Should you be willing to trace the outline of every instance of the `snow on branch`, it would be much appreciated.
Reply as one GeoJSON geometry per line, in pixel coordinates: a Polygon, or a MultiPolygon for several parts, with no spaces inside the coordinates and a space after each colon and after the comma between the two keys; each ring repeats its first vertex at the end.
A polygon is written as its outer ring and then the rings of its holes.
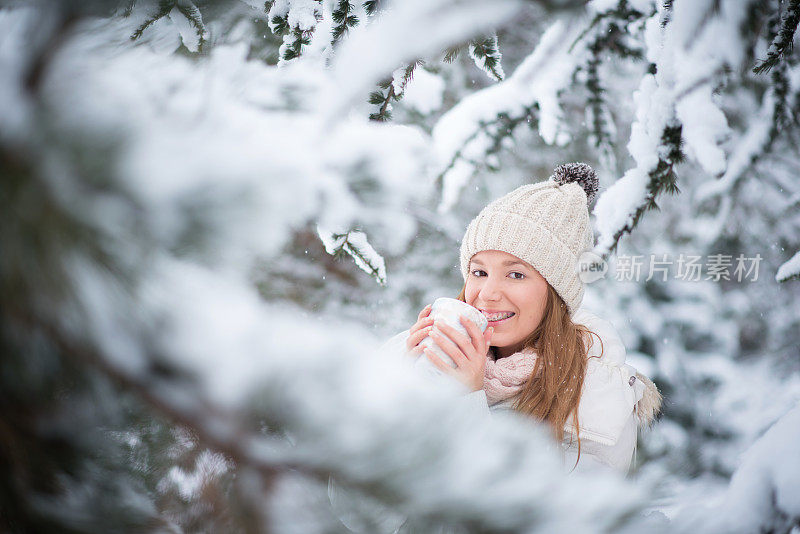
{"type": "Polygon", "coordinates": [[[470,41],[468,50],[470,56],[476,65],[493,81],[501,81],[506,77],[500,61],[502,57],[498,43],[497,35],[496,34],[489,37],[470,41]]]}
{"type": "Polygon", "coordinates": [[[166,16],[167,16],[174,6],[174,2],[161,0],[156,11],[137,27],[131,35],[131,40],[139,39],[148,28],[156,22],[166,16]]]}
{"type": "Polygon", "coordinates": [[[195,52],[202,52],[204,43],[208,37],[208,33],[205,26],[199,9],[191,1],[185,0],[178,0],[175,4],[175,10],[181,13],[190,27],[189,30],[194,30],[194,32],[181,28],[182,21],[178,22],[171,14],[170,16],[179,26],[183,42],[190,51],[195,52]]]}
{"type": "Polygon", "coordinates": [[[641,43],[634,38],[632,26],[645,18],[645,13],[630,5],[624,0],[608,8],[594,3],[589,8],[599,9],[588,28],[580,35],[575,43],[585,39],[588,52],[584,64],[579,64],[576,73],[585,85],[588,95],[586,102],[585,121],[589,128],[589,141],[597,150],[601,161],[606,168],[616,168],[614,147],[616,127],[605,96],[606,86],[600,75],[600,66],[612,57],[617,57],[625,59],[642,60],[644,53],[641,43]]]}
{"type": "Polygon", "coordinates": [[[674,168],[685,156],[696,161],[709,175],[720,176],[726,171],[726,156],[721,146],[731,135],[727,120],[712,95],[716,84],[723,83],[725,69],[738,67],[744,56],[743,49],[746,44],[739,34],[748,11],[746,2],[712,4],[713,0],[700,2],[680,0],[659,5],[659,9],[646,23],[647,60],[653,64],[653,73],[646,74],[634,96],[636,119],[632,126],[628,149],[636,164],[600,197],[594,210],[599,237],[595,252],[605,258],[615,250],[622,235],[631,232],[646,211],[657,208],[656,199],[662,193],[673,194],[679,192],[674,168]]]}
{"type": "Polygon", "coordinates": [[[728,488],[717,502],[709,507],[705,503],[682,510],[672,523],[676,532],[702,532],[712,534],[742,534],[756,532],[765,532],[787,534],[795,531],[800,522],[800,508],[797,496],[797,482],[800,478],[800,457],[797,453],[797,445],[800,441],[800,406],[796,406],[779,420],[757,441],[745,453],[740,465],[732,477],[728,488]]]}
{"type": "Polygon", "coordinates": [[[791,259],[781,265],[778,270],[775,277],[777,282],[785,282],[791,280],[796,280],[800,279],[800,251],[798,251],[791,259]]]}
{"type": "Polygon", "coordinates": [[[306,47],[311,44],[311,39],[319,22],[322,18],[322,0],[270,0],[265,3],[265,8],[268,13],[269,26],[272,33],[283,35],[283,43],[279,50],[279,67],[301,56],[306,47]]]}
{"type": "Polygon", "coordinates": [[[780,27],[772,41],[767,52],[767,57],[759,64],[753,68],[753,73],[760,74],[768,71],[777,65],[784,57],[792,52],[795,33],[800,22],[800,0],[789,0],[786,10],[781,17],[780,27]]]}
{"type": "Polygon", "coordinates": [[[386,272],[384,258],[375,251],[368,241],[365,233],[358,230],[350,230],[342,234],[328,231],[318,226],[317,232],[324,245],[327,252],[335,257],[340,258],[345,254],[351,255],[358,267],[371,276],[382,286],[386,286],[386,272]]]}
{"type": "MultiPolygon", "coordinates": [[[[208,33],[199,8],[190,0],[160,0],[157,9],[138,26],[131,35],[131,40],[136,40],[142,37],[145,31],[158,21],[167,17],[175,24],[180,34],[183,43],[190,52],[201,52],[208,37],[208,33]]],[[[134,7],[130,6],[125,14],[130,15],[134,7]]]]}
{"type": "Polygon", "coordinates": [[[332,31],[332,38],[335,43],[341,38],[353,27],[359,24],[360,20],[357,12],[358,4],[349,0],[339,0],[335,8],[332,13],[332,17],[334,24],[332,31]]]}
{"type": "Polygon", "coordinates": [[[118,280],[84,262],[74,262],[72,272],[77,300],[71,304],[83,310],[85,331],[77,337],[47,323],[38,323],[71,359],[90,364],[140,400],[197,433],[204,445],[233,457],[240,473],[250,472],[266,479],[294,470],[321,481],[331,477],[351,488],[361,489],[421,522],[444,523],[481,531],[545,531],[555,523],[567,531],[604,530],[634,521],[644,499],[643,488],[636,488],[613,473],[577,473],[567,478],[546,429],[501,416],[479,419],[463,398],[464,388],[450,378],[433,384],[414,374],[408,363],[389,353],[378,353],[365,328],[332,319],[325,321],[304,320],[300,310],[288,304],[263,303],[245,278],[212,270],[187,262],[165,257],[154,263],[132,298],[119,300],[118,280]],[[575,499],[585,504],[574,510],[575,499]]]}
{"type": "MultiPolygon", "coordinates": [[[[477,170],[484,168],[492,169],[495,153],[514,136],[514,126],[526,122],[537,129],[547,144],[563,144],[570,138],[559,102],[559,93],[571,83],[576,75],[580,74],[589,93],[586,109],[586,118],[591,130],[591,139],[606,161],[612,157],[611,141],[615,127],[603,95],[604,89],[599,76],[599,65],[612,54],[626,58],[640,59],[644,52],[631,36],[629,26],[645,17],[644,12],[623,2],[591,4],[596,13],[590,23],[580,33],[559,21],[549,28],[531,55],[500,88],[490,87],[464,100],[441,119],[434,131],[440,163],[436,181],[443,187],[440,211],[447,211],[457,199],[460,190],[477,170]]],[[[444,60],[452,60],[458,52],[458,48],[450,48],[444,60]]],[[[580,23],[571,19],[570,24],[576,28],[580,23]]]]}
{"type": "Polygon", "coordinates": [[[727,193],[738,184],[755,162],[764,156],[770,149],[786,121],[791,120],[786,111],[792,107],[788,101],[789,93],[793,88],[800,87],[800,67],[787,68],[781,63],[771,73],[770,83],[763,95],[760,107],[748,125],[746,130],[730,154],[727,169],[722,177],[699,185],[695,194],[694,203],[699,206],[713,197],[718,197],[727,193]]]}
{"type": "MultiPolygon", "coordinates": [[[[658,208],[655,198],[663,193],[678,194],[679,190],[676,183],[675,166],[683,160],[681,149],[681,125],[673,121],[663,128],[659,141],[664,150],[655,159],[649,169],[635,168],[628,171],[599,198],[593,212],[597,218],[596,226],[600,235],[595,250],[599,254],[605,258],[615,250],[622,235],[632,231],[646,212],[658,208]]],[[[640,92],[637,99],[645,98],[640,92]]],[[[633,127],[641,127],[637,123],[633,127]]]]}
{"type": "Polygon", "coordinates": [[[384,122],[391,120],[392,116],[392,109],[391,105],[392,101],[399,101],[402,97],[405,91],[407,84],[412,80],[414,72],[418,66],[422,65],[424,62],[420,59],[411,62],[409,65],[397,69],[393,72],[391,77],[381,81],[378,84],[380,90],[374,91],[370,93],[369,102],[373,105],[379,106],[378,110],[370,114],[369,119],[373,121],[384,122]]]}
{"type": "Polygon", "coordinates": [[[374,84],[384,79],[399,66],[435,54],[456,42],[464,42],[475,35],[500,26],[514,16],[523,4],[518,0],[505,0],[488,3],[475,0],[406,0],[395,3],[372,22],[342,42],[333,60],[331,84],[334,88],[330,92],[334,97],[327,103],[329,122],[333,123],[353,106],[363,101],[363,96],[369,93],[374,84]]]}
{"type": "Polygon", "coordinates": [[[534,50],[506,80],[466,97],[439,120],[433,131],[434,144],[438,159],[436,178],[442,189],[442,199],[438,209],[442,212],[448,211],[455,203],[462,188],[488,156],[498,151],[504,139],[511,136],[515,127],[535,121],[540,135],[549,144],[566,142],[569,137],[563,126],[563,114],[557,94],[568,85],[575,65],[583,50],[570,54],[566,48],[578,34],[574,21],[564,22],[558,21],[549,27],[534,50]]]}

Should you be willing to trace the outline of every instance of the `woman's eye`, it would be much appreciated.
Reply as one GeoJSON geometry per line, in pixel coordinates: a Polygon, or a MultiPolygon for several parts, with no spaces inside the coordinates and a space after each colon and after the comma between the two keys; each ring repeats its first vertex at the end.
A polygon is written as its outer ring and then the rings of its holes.
{"type": "MultiPolygon", "coordinates": [[[[518,272],[511,272],[510,275],[513,279],[520,280],[524,279],[525,277],[526,276],[522,273],[518,272]],[[514,276],[517,275],[519,276],[514,276]]],[[[485,271],[481,270],[473,270],[472,273],[474,276],[479,277],[486,275],[485,271]]]]}

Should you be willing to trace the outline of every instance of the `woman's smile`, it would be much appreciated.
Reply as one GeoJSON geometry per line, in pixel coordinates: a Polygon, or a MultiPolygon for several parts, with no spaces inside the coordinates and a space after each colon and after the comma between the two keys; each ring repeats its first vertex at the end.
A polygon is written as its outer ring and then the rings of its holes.
{"type": "Polygon", "coordinates": [[[505,323],[516,315],[514,312],[500,312],[484,310],[480,310],[487,319],[488,321],[488,326],[493,327],[505,323]]]}

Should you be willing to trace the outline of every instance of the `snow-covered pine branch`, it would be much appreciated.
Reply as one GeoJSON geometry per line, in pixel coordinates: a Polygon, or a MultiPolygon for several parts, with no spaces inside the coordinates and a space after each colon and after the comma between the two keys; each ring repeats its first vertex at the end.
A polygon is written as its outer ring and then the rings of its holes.
{"type": "Polygon", "coordinates": [[[311,44],[312,36],[317,28],[317,24],[322,18],[322,0],[269,0],[264,4],[268,15],[270,30],[275,34],[282,35],[284,41],[279,51],[279,65],[283,65],[301,56],[307,46],[311,44]]]}
{"type": "MultiPolygon", "coordinates": [[[[168,15],[174,6],[174,2],[167,0],[160,0],[156,11],[146,18],[147,19],[139,25],[131,35],[131,40],[139,39],[148,28],[157,21],[168,15]]],[[[130,5],[127,13],[132,12],[132,7],[130,5]]]]}
{"type": "Polygon", "coordinates": [[[547,144],[565,143],[569,137],[563,124],[563,114],[557,94],[569,84],[574,67],[585,50],[579,45],[571,55],[566,49],[578,34],[577,23],[558,21],[549,27],[536,47],[511,76],[499,83],[468,96],[444,115],[434,127],[433,134],[438,163],[437,182],[441,184],[442,198],[439,207],[440,212],[448,211],[455,204],[462,189],[475,172],[484,164],[488,156],[497,152],[504,141],[512,135],[515,127],[535,121],[540,135],[547,144]]]}
{"type": "Polygon", "coordinates": [[[333,61],[331,85],[336,88],[336,98],[327,104],[329,123],[335,122],[353,106],[363,101],[364,95],[369,94],[374,84],[386,78],[401,65],[406,65],[419,58],[424,58],[437,53],[454,43],[464,42],[475,35],[501,25],[521,9],[522,4],[517,0],[496,1],[490,4],[473,0],[405,0],[395,4],[359,31],[341,43],[333,61]],[[440,24],[446,17],[448,24],[440,24]]]}
{"type": "Polygon", "coordinates": [[[753,164],[765,155],[781,132],[781,126],[791,119],[786,116],[787,110],[792,108],[788,99],[791,91],[800,89],[800,65],[788,69],[780,63],[771,73],[769,85],[763,95],[759,110],[752,118],[745,131],[730,154],[727,168],[723,176],[716,180],[704,182],[697,189],[694,200],[697,209],[711,198],[729,194],[752,167],[753,164]]]}
{"type": "Polygon", "coordinates": [[[365,8],[367,15],[371,16],[376,14],[380,10],[381,6],[381,0],[367,0],[363,2],[363,7],[365,8]]]}
{"type": "Polygon", "coordinates": [[[785,282],[791,280],[796,280],[800,279],[800,251],[798,251],[792,258],[780,266],[776,274],[775,279],[778,282],[785,282]]]}
{"type": "Polygon", "coordinates": [[[397,69],[393,72],[391,77],[381,81],[378,84],[379,90],[371,92],[369,98],[369,103],[378,107],[377,111],[370,114],[369,119],[373,121],[384,122],[391,120],[392,116],[392,111],[391,102],[401,100],[407,84],[412,80],[415,69],[424,63],[421,59],[413,60],[409,65],[397,69]]]}
{"type": "MultiPolygon", "coordinates": [[[[208,33],[199,8],[190,0],[159,0],[157,8],[150,7],[151,14],[137,27],[131,35],[131,40],[136,40],[141,38],[145,31],[157,22],[167,17],[175,24],[180,34],[183,43],[190,52],[203,52],[203,47],[208,37],[208,33]]],[[[130,16],[134,9],[147,9],[147,7],[132,4],[125,10],[125,16],[130,16]]]]}
{"type": "Polygon", "coordinates": [[[710,534],[743,534],[757,532],[788,534],[795,531],[800,523],[800,509],[797,496],[797,481],[800,477],[800,457],[797,453],[797,444],[800,440],[800,406],[796,406],[777,421],[744,454],[740,465],[733,475],[727,488],[721,496],[708,497],[705,501],[681,511],[671,525],[676,532],[702,532],[710,534]]]}
{"type": "Polygon", "coordinates": [[[760,74],[768,71],[774,67],[788,54],[792,51],[795,33],[800,22],[800,0],[788,0],[788,4],[781,17],[780,26],[768,49],[766,58],[758,65],[753,68],[753,72],[760,74]]]}
{"type": "MultiPolygon", "coordinates": [[[[370,114],[370,120],[384,122],[392,119],[391,103],[402,98],[406,86],[413,77],[415,69],[425,62],[417,58],[406,66],[395,70],[391,77],[378,83],[380,90],[371,92],[369,99],[370,104],[378,106],[378,110],[370,114]]],[[[469,47],[470,56],[478,67],[485,72],[492,79],[498,81],[505,77],[500,63],[501,55],[498,47],[496,35],[487,38],[469,41],[469,47]]],[[[446,61],[451,61],[455,58],[446,59],[458,47],[451,47],[445,53],[446,61]]]]}
{"type": "Polygon", "coordinates": [[[644,19],[646,13],[631,6],[626,0],[622,0],[612,7],[596,3],[590,4],[589,8],[597,11],[590,25],[577,40],[585,40],[588,53],[584,64],[578,64],[575,75],[581,79],[587,90],[585,121],[588,126],[590,143],[597,149],[599,158],[604,169],[616,169],[613,145],[615,144],[616,126],[605,97],[606,85],[600,76],[600,67],[614,58],[640,60],[644,57],[641,45],[636,39],[634,24],[639,23],[644,19]]]}
{"type": "Polygon", "coordinates": [[[655,73],[645,75],[634,97],[637,110],[627,149],[637,164],[600,196],[594,209],[599,236],[595,252],[604,258],[615,250],[621,237],[633,229],[646,211],[655,208],[658,194],[678,192],[674,168],[675,164],[680,162],[684,153],[710,175],[719,176],[726,172],[726,157],[721,145],[731,134],[726,118],[711,94],[718,83],[724,83],[724,71],[728,68],[738,68],[744,56],[743,50],[746,45],[739,32],[748,13],[748,2],[723,3],[716,9],[709,9],[710,2],[678,1],[659,6],[658,12],[647,21],[645,40],[647,44],[647,58],[654,66],[655,73]]]}
{"type": "Polygon", "coordinates": [[[471,40],[468,46],[469,54],[476,66],[486,73],[487,77],[494,81],[502,81],[505,77],[501,62],[502,57],[498,42],[497,35],[495,34],[488,37],[471,40]]]}
{"type": "Polygon", "coordinates": [[[185,30],[181,31],[182,38],[184,43],[191,52],[201,52],[208,36],[200,11],[194,3],[188,0],[176,0],[175,7],[185,18],[185,19],[194,31],[194,35],[189,37],[190,33],[185,30]]]}
{"type": "Polygon", "coordinates": [[[332,17],[334,24],[332,32],[332,38],[334,43],[344,36],[350,28],[354,27],[359,24],[360,20],[357,13],[358,3],[348,0],[338,0],[335,8],[332,12],[332,17]]]}
{"type": "Polygon", "coordinates": [[[155,265],[141,291],[129,302],[109,303],[116,281],[78,266],[73,274],[81,278],[79,301],[87,316],[88,338],[101,344],[98,352],[83,346],[69,357],[92,356],[101,372],[109,374],[130,392],[193,430],[205,444],[234,458],[241,477],[247,474],[271,479],[291,471],[304,473],[320,481],[332,476],[351,487],[360,488],[429,525],[445,523],[492,531],[501,528],[517,530],[545,529],[554,521],[566,528],[583,530],[603,525],[602,530],[634,521],[643,495],[613,473],[564,478],[556,453],[548,448],[546,431],[503,418],[487,418],[478,425],[466,405],[453,402],[464,392],[453,382],[425,383],[393,354],[377,354],[363,328],[335,320],[298,322],[299,313],[285,304],[271,305],[259,301],[245,280],[220,274],[189,263],[168,259],[155,265]],[[141,363],[152,362],[159,373],[140,370],[121,355],[135,347],[101,343],[111,329],[121,334],[142,329],[150,332],[148,347],[136,347],[141,363]],[[569,499],[557,497],[562,493],[585,498],[594,504],[574,510],[569,499]],[[453,462],[454,455],[473,458],[469,463],[453,462]],[[226,366],[219,366],[219,353],[226,354],[226,366]],[[138,308],[134,316],[125,311],[129,305],[138,308]],[[265,435],[256,429],[263,424],[269,432],[265,435]],[[134,325],[131,316],[142,319],[134,325]]]}
{"type": "Polygon", "coordinates": [[[346,254],[350,255],[354,260],[357,266],[376,280],[382,287],[387,284],[384,258],[376,252],[369,242],[365,233],[358,230],[350,230],[342,234],[329,231],[318,226],[317,231],[319,236],[323,243],[328,254],[338,258],[346,254]]]}
{"type": "Polygon", "coordinates": [[[457,45],[447,47],[443,56],[443,62],[448,63],[452,63],[458,56],[462,47],[457,45]]]}

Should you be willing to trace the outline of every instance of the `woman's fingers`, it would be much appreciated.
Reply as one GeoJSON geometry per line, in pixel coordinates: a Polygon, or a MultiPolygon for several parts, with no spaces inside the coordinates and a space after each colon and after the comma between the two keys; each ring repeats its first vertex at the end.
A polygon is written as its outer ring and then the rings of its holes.
{"type": "MultiPolygon", "coordinates": [[[[460,366],[464,360],[470,358],[462,347],[463,341],[459,344],[453,341],[451,332],[445,333],[440,325],[436,326],[440,329],[437,333],[436,329],[431,332],[431,336],[438,346],[448,355],[452,358],[456,365],[460,366]]],[[[445,325],[445,327],[456,334],[461,335],[449,326],[445,325]]]]}
{"type": "Polygon", "coordinates": [[[429,335],[432,329],[432,326],[428,326],[418,330],[413,334],[409,336],[408,341],[409,348],[412,348],[416,346],[424,339],[429,335]]]}
{"type": "Polygon", "coordinates": [[[432,325],[433,323],[433,318],[427,317],[423,317],[416,322],[409,330],[410,334],[413,334],[420,330],[432,325]]]}
{"type": "Polygon", "coordinates": [[[462,352],[469,357],[469,350],[476,350],[473,345],[472,341],[468,337],[442,321],[434,323],[434,326],[445,334],[458,348],[462,352]]]}
{"type": "Polygon", "coordinates": [[[463,316],[460,317],[461,322],[465,327],[470,336],[472,345],[479,354],[483,355],[487,355],[490,345],[490,341],[494,330],[492,326],[482,332],[474,322],[463,316]]]}
{"type": "Polygon", "coordinates": [[[485,354],[484,346],[486,338],[486,332],[482,332],[474,322],[462,315],[459,319],[466,329],[471,339],[471,343],[476,351],[482,354],[485,354]]]}
{"type": "Polygon", "coordinates": [[[429,304],[422,309],[418,315],[418,322],[429,315],[431,311],[433,305],[429,304]]]}
{"type": "Polygon", "coordinates": [[[453,368],[441,360],[432,350],[428,348],[424,348],[423,352],[426,356],[436,367],[444,372],[444,373],[449,374],[453,374],[453,368]]]}
{"type": "Polygon", "coordinates": [[[418,345],[420,341],[428,335],[433,321],[429,316],[431,311],[432,306],[429,304],[422,309],[418,315],[418,318],[414,325],[413,324],[409,330],[409,335],[406,340],[406,350],[409,352],[418,345]]]}

